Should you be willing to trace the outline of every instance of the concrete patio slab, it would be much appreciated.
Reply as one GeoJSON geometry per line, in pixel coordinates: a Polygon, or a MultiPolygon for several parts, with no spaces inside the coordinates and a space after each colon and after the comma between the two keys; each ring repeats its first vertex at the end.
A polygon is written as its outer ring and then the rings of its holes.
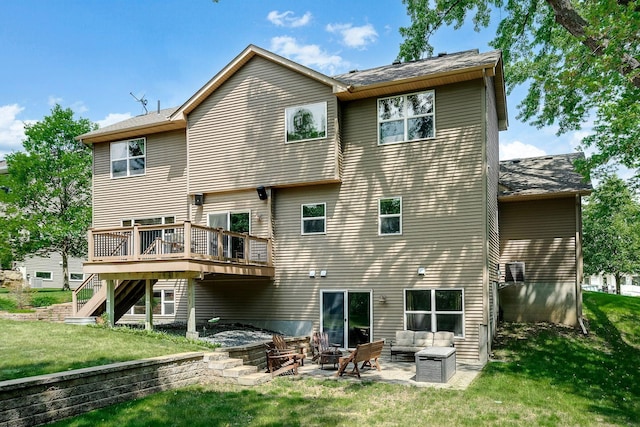
{"type": "MultiPolygon", "coordinates": [[[[299,374],[301,378],[308,377],[330,380],[347,381],[375,381],[407,385],[419,387],[426,387],[459,390],[465,390],[479,374],[482,370],[483,366],[480,364],[464,363],[457,362],[456,367],[456,372],[447,383],[442,383],[420,382],[416,381],[416,367],[415,362],[409,361],[391,361],[388,359],[380,359],[381,371],[378,371],[374,368],[368,368],[360,369],[361,377],[360,379],[353,375],[345,375],[341,377],[335,376],[338,370],[329,364],[325,364],[323,368],[309,360],[304,365],[299,368],[299,374]]],[[[351,365],[347,371],[351,369],[351,365]]]]}

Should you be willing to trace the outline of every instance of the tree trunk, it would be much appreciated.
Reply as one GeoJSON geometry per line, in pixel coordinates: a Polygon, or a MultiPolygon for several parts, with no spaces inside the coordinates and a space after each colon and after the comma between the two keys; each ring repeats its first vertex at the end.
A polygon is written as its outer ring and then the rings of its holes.
{"type": "MultiPolygon", "coordinates": [[[[592,53],[597,56],[603,56],[606,48],[610,41],[606,38],[596,38],[592,36],[587,36],[587,29],[589,24],[574,8],[569,0],[546,0],[554,11],[555,15],[555,20],[572,35],[581,41],[582,44],[589,48],[592,53]]],[[[623,68],[620,70],[621,74],[628,78],[635,87],[640,88],[640,75],[633,75],[634,71],[640,67],[640,61],[634,57],[625,53],[622,58],[623,68]]]]}
{"type": "Polygon", "coordinates": [[[63,278],[63,290],[70,290],[69,280],[68,259],[68,254],[66,250],[62,250],[64,251],[61,251],[62,260],[63,278]]]}
{"type": "Polygon", "coordinates": [[[616,294],[620,295],[621,294],[622,274],[620,273],[615,273],[614,275],[616,283],[616,294]]]}

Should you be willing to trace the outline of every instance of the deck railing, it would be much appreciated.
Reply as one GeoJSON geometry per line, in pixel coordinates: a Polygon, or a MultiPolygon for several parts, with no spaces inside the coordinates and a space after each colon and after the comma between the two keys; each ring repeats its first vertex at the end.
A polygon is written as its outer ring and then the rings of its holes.
{"type": "Polygon", "coordinates": [[[82,284],[75,289],[72,295],[72,299],[73,313],[76,314],[93,296],[96,293],[100,290],[102,283],[97,274],[92,274],[84,280],[82,284]]]}
{"type": "Polygon", "coordinates": [[[141,261],[155,259],[191,259],[195,258],[223,262],[272,266],[272,252],[270,239],[257,237],[246,234],[196,225],[186,222],[174,224],[135,226],[103,229],[90,229],[88,262],[141,261]]]}

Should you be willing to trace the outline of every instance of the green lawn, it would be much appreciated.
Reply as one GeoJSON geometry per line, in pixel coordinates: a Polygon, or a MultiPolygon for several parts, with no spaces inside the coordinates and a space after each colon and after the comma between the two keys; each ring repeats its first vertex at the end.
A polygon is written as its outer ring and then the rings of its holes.
{"type": "MultiPolygon", "coordinates": [[[[64,303],[72,301],[72,291],[64,291],[60,289],[48,288],[43,288],[41,289],[30,289],[28,300],[29,304],[34,307],[42,307],[54,304],[64,303]]],[[[25,311],[17,308],[15,297],[7,288],[0,288],[0,310],[12,312],[25,311]]]]}
{"type": "MultiPolygon", "coordinates": [[[[299,378],[279,378],[267,384],[250,388],[220,384],[190,387],[161,393],[142,399],[102,409],[56,424],[60,426],[297,426],[428,425],[449,426],[577,426],[640,425],[640,298],[591,293],[584,293],[585,315],[589,320],[590,335],[585,337],[570,329],[545,325],[505,324],[501,329],[495,348],[497,362],[490,363],[466,391],[457,391],[345,380],[334,381],[299,378]]],[[[100,338],[116,341],[129,335],[103,329],[89,328],[90,333],[97,331],[108,334],[100,338]]],[[[4,342],[4,332],[0,332],[0,343],[4,342]]],[[[130,336],[137,342],[144,337],[130,336]]]]}
{"type": "Polygon", "coordinates": [[[101,327],[58,324],[39,321],[12,321],[0,319],[0,380],[5,380],[125,361],[189,351],[211,351],[211,347],[185,338],[161,333],[123,328],[110,329],[101,327]]]}

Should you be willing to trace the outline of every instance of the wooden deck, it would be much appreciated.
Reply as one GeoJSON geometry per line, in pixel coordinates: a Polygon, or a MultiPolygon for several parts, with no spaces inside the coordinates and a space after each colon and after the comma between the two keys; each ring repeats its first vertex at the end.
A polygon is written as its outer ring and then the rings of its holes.
{"type": "Polygon", "coordinates": [[[88,260],[84,265],[84,274],[99,274],[102,279],[152,279],[201,278],[208,274],[218,274],[242,276],[274,277],[271,239],[264,238],[196,225],[185,222],[173,224],[94,229],[89,230],[89,243],[88,260]]]}

